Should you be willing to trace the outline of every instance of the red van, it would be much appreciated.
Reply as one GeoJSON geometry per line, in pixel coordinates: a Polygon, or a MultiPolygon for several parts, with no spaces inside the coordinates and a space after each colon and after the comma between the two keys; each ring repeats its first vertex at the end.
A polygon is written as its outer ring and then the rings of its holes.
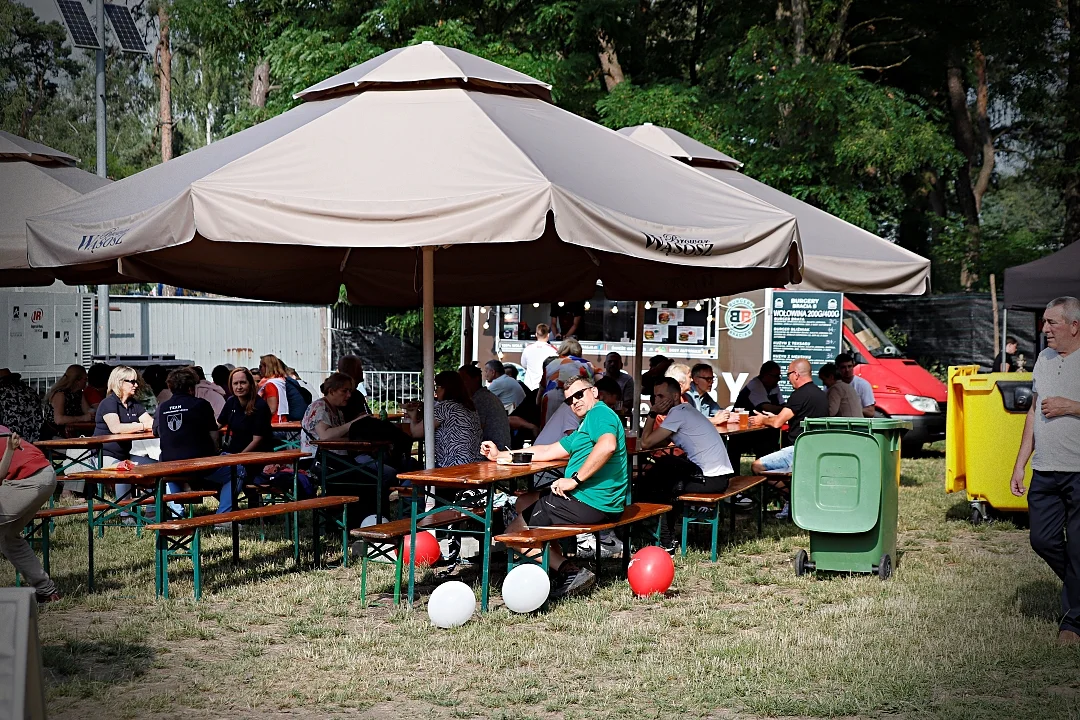
{"type": "Polygon", "coordinates": [[[918,452],[924,444],[945,439],[945,411],[947,396],[946,386],[915,361],[906,358],[873,321],[856,305],[845,297],[844,301],[843,340],[844,350],[852,355],[856,362],[855,373],[869,381],[873,388],[878,415],[911,422],[913,428],[903,437],[902,450],[905,456],[918,452]]]}

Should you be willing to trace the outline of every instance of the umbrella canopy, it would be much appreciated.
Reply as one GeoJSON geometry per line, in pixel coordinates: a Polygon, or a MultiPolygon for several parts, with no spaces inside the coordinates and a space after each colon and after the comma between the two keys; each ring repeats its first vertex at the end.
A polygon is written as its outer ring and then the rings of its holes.
{"type": "Polygon", "coordinates": [[[1055,253],[1026,264],[1005,269],[1004,303],[1007,309],[1029,310],[1041,313],[1052,300],[1062,296],[1080,297],[1080,274],[1077,270],[1080,265],[1080,243],[1073,243],[1055,253]]]}
{"type": "Polygon", "coordinates": [[[121,181],[29,222],[31,264],[44,267],[75,266],[88,261],[119,260],[123,275],[246,297],[313,302],[333,301],[342,282],[356,303],[402,306],[420,304],[420,248],[435,246],[438,278],[434,301],[443,305],[587,298],[601,278],[610,297],[634,299],[649,282],[652,293],[678,286],[681,295],[705,296],[797,281],[801,261],[795,220],[790,214],[648,150],[607,129],[546,102],[548,85],[458,50],[427,44],[392,51],[299,93],[305,103],[269,121],[121,181]]]}
{"type": "Polygon", "coordinates": [[[870,293],[922,294],[929,291],[930,261],[815,207],[738,172],[741,163],[675,130],[646,124],[620,129],[620,133],[660,153],[682,160],[715,178],[794,215],[798,220],[804,255],[803,282],[791,285],[802,289],[870,293]]]}
{"type": "Polygon", "coordinates": [[[107,184],[107,180],[74,167],[76,158],[38,143],[0,131],[0,187],[4,187],[4,199],[0,207],[0,287],[50,285],[55,277],[47,271],[31,268],[27,259],[26,219],[71,201],[90,191],[107,184]]]}

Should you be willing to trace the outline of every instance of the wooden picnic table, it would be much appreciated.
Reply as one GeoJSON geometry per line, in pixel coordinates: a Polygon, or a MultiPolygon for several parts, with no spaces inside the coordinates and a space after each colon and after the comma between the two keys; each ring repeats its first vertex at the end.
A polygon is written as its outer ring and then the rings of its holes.
{"type": "Polygon", "coordinates": [[[140,432],[43,440],[33,443],[35,447],[43,451],[58,475],[63,475],[65,480],[72,479],[64,472],[69,468],[91,458],[96,458],[96,463],[99,468],[103,465],[103,445],[112,442],[128,442],[155,438],[152,431],[140,431],[140,432]],[[84,451],[74,458],[68,458],[65,454],[67,450],[80,450],[84,451]],[[54,454],[67,458],[68,462],[54,459],[54,454]]]}
{"type": "Polygon", "coordinates": [[[325,495],[328,484],[332,482],[356,486],[365,486],[374,485],[376,493],[376,518],[383,518],[381,482],[386,451],[393,448],[393,443],[389,441],[326,440],[316,440],[311,442],[317,447],[317,456],[319,460],[320,485],[325,495]],[[376,467],[374,473],[367,467],[355,461],[357,455],[370,455],[375,459],[376,467]],[[357,473],[370,479],[366,481],[346,481],[334,479],[357,473]]]}
{"type": "MultiPolygon", "coordinates": [[[[499,484],[547,470],[561,469],[567,465],[567,460],[519,464],[502,464],[486,461],[398,474],[398,481],[408,481],[412,484],[410,524],[410,557],[415,557],[415,545],[418,521],[442,511],[451,510],[459,512],[483,525],[481,591],[481,612],[488,610],[490,562],[490,550],[494,509],[494,493],[499,484]],[[475,505],[465,506],[441,499],[429,488],[476,489],[483,493],[484,515],[480,515],[475,505]],[[434,507],[426,508],[428,497],[434,500],[434,507]]],[[[411,607],[415,594],[415,563],[409,562],[408,601],[411,607]]],[[[479,535],[481,531],[455,531],[479,535]]]]}
{"type": "Polygon", "coordinates": [[[275,444],[274,451],[297,449],[301,447],[301,441],[302,425],[301,421],[289,420],[291,421],[271,422],[272,429],[276,435],[280,434],[279,442],[275,444]]]}
{"type": "MultiPolygon", "coordinates": [[[[94,559],[94,530],[114,521],[122,512],[141,507],[140,502],[152,499],[158,521],[163,521],[165,505],[162,499],[166,493],[165,485],[168,479],[187,476],[202,476],[218,468],[285,463],[294,463],[294,498],[296,491],[296,464],[305,454],[297,449],[287,451],[240,453],[137,465],[125,470],[114,467],[74,473],[65,477],[69,480],[89,481],[91,489],[87,491],[88,561],[88,590],[93,591],[94,559]],[[119,505],[121,498],[109,499],[104,494],[101,486],[113,486],[119,483],[132,485],[136,494],[131,505],[119,505]]],[[[233,548],[239,544],[238,527],[233,524],[233,548]]],[[[163,582],[159,572],[156,578],[156,592],[162,593],[163,582]]],[[[298,539],[298,526],[294,515],[293,522],[294,546],[298,539]]],[[[165,536],[159,535],[158,542],[168,541],[165,536]]],[[[158,547],[158,553],[169,549],[158,547]]]]}

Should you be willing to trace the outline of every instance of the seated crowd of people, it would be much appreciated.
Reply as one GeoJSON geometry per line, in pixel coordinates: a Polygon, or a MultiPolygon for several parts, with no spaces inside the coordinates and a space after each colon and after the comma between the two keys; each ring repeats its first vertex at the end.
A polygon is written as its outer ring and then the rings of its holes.
{"type": "MultiPolygon", "coordinates": [[[[584,356],[579,342],[570,336],[554,347],[548,326],[541,324],[522,356],[524,379],[518,380],[516,367],[494,360],[435,375],[434,454],[437,468],[508,457],[510,451],[530,444],[534,460],[567,460],[565,471],[536,475],[532,492],[517,499],[509,513],[508,530],[532,526],[600,523],[621,514],[629,489],[626,436],[634,403],[645,394],[652,399],[638,442],[643,451],[673,445],[677,450],[653,458],[634,497],[668,503],[684,492],[723,492],[738,470],[742,454],[754,454],[753,472],[791,471],[794,444],[806,418],[832,416],[873,417],[875,401],[869,383],[854,375],[852,357],[842,354],[818,372],[826,390],[814,384],[809,361],[801,358],[788,364],[787,378],[794,390],[786,399],[779,390],[781,367],[769,360],[739,393],[732,407],[752,412],[750,427],[786,428],[779,448],[775,434],[749,433],[726,443],[719,430],[733,417],[714,397],[715,371],[707,362],[689,366],[655,355],[638,382],[624,371],[621,355],[609,352],[599,372],[584,356]]],[[[151,431],[159,440],[158,462],[271,450],[279,445],[274,423],[300,420],[300,446],[307,456],[300,467],[310,473],[319,442],[338,440],[390,441],[379,489],[386,499],[400,471],[420,467],[412,455],[413,440],[424,437],[423,404],[407,403],[403,426],[374,415],[363,392],[364,370],[360,357],[347,354],[322,384],[317,398],[277,356],[262,355],[257,369],[218,365],[208,381],[200,367],[183,367],[168,372],[152,367],[142,374],[132,367],[71,366],[42,401],[21,388],[17,376],[0,371],[5,423],[14,439],[4,457],[23,458],[17,478],[35,477],[34,498],[56,485],[27,453],[37,438],[62,437],[70,424],[94,422],[93,434],[115,436],[102,447],[104,465],[156,462],[123,436],[151,431]]],[[[246,484],[266,482],[269,468],[259,463],[213,470],[190,484],[219,491],[219,514],[233,510],[246,484]]],[[[556,547],[551,554],[555,596],[586,589],[595,579],[588,569],[563,557],[556,547]]],[[[661,524],[661,544],[670,552],[677,550],[676,528],[680,527],[679,502],[661,524]]],[[[614,536],[602,538],[603,548],[593,547],[591,534],[580,540],[578,556],[618,554],[621,550],[614,536]]],[[[15,549],[26,575],[42,595],[52,595],[56,588],[15,549]]],[[[363,454],[350,459],[373,470],[377,459],[363,454]]],[[[118,483],[117,498],[130,494],[132,487],[118,483]]],[[[21,517],[1,524],[8,536],[21,517]]],[[[169,493],[183,487],[169,482],[169,493]]],[[[0,545],[9,556],[2,532],[0,545]]]]}

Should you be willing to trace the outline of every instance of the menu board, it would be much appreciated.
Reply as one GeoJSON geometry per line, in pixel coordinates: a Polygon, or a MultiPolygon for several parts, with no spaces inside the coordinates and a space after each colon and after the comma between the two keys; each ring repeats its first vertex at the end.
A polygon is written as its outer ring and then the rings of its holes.
{"type": "Polygon", "coordinates": [[[710,342],[709,334],[710,322],[708,302],[689,301],[681,307],[679,303],[661,302],[650,303],[651,307],[645,310],[643,342],[648,343],[670,343],[676,345],[704,346],[710,342]]]}
{"type": "Polygon", "coordinates": [[[786,396],[793,390],[786,378],[786,369],[789,363],[800,358],[809,359],[814,375],[814,380],[820,384],[816,375],[821,366],[834,360],[841,351],[842,335],[843,294],[831,292],[773,291],[771,307],[771,358],[780,365],[782,373],[780,387],[786,396]]]}

